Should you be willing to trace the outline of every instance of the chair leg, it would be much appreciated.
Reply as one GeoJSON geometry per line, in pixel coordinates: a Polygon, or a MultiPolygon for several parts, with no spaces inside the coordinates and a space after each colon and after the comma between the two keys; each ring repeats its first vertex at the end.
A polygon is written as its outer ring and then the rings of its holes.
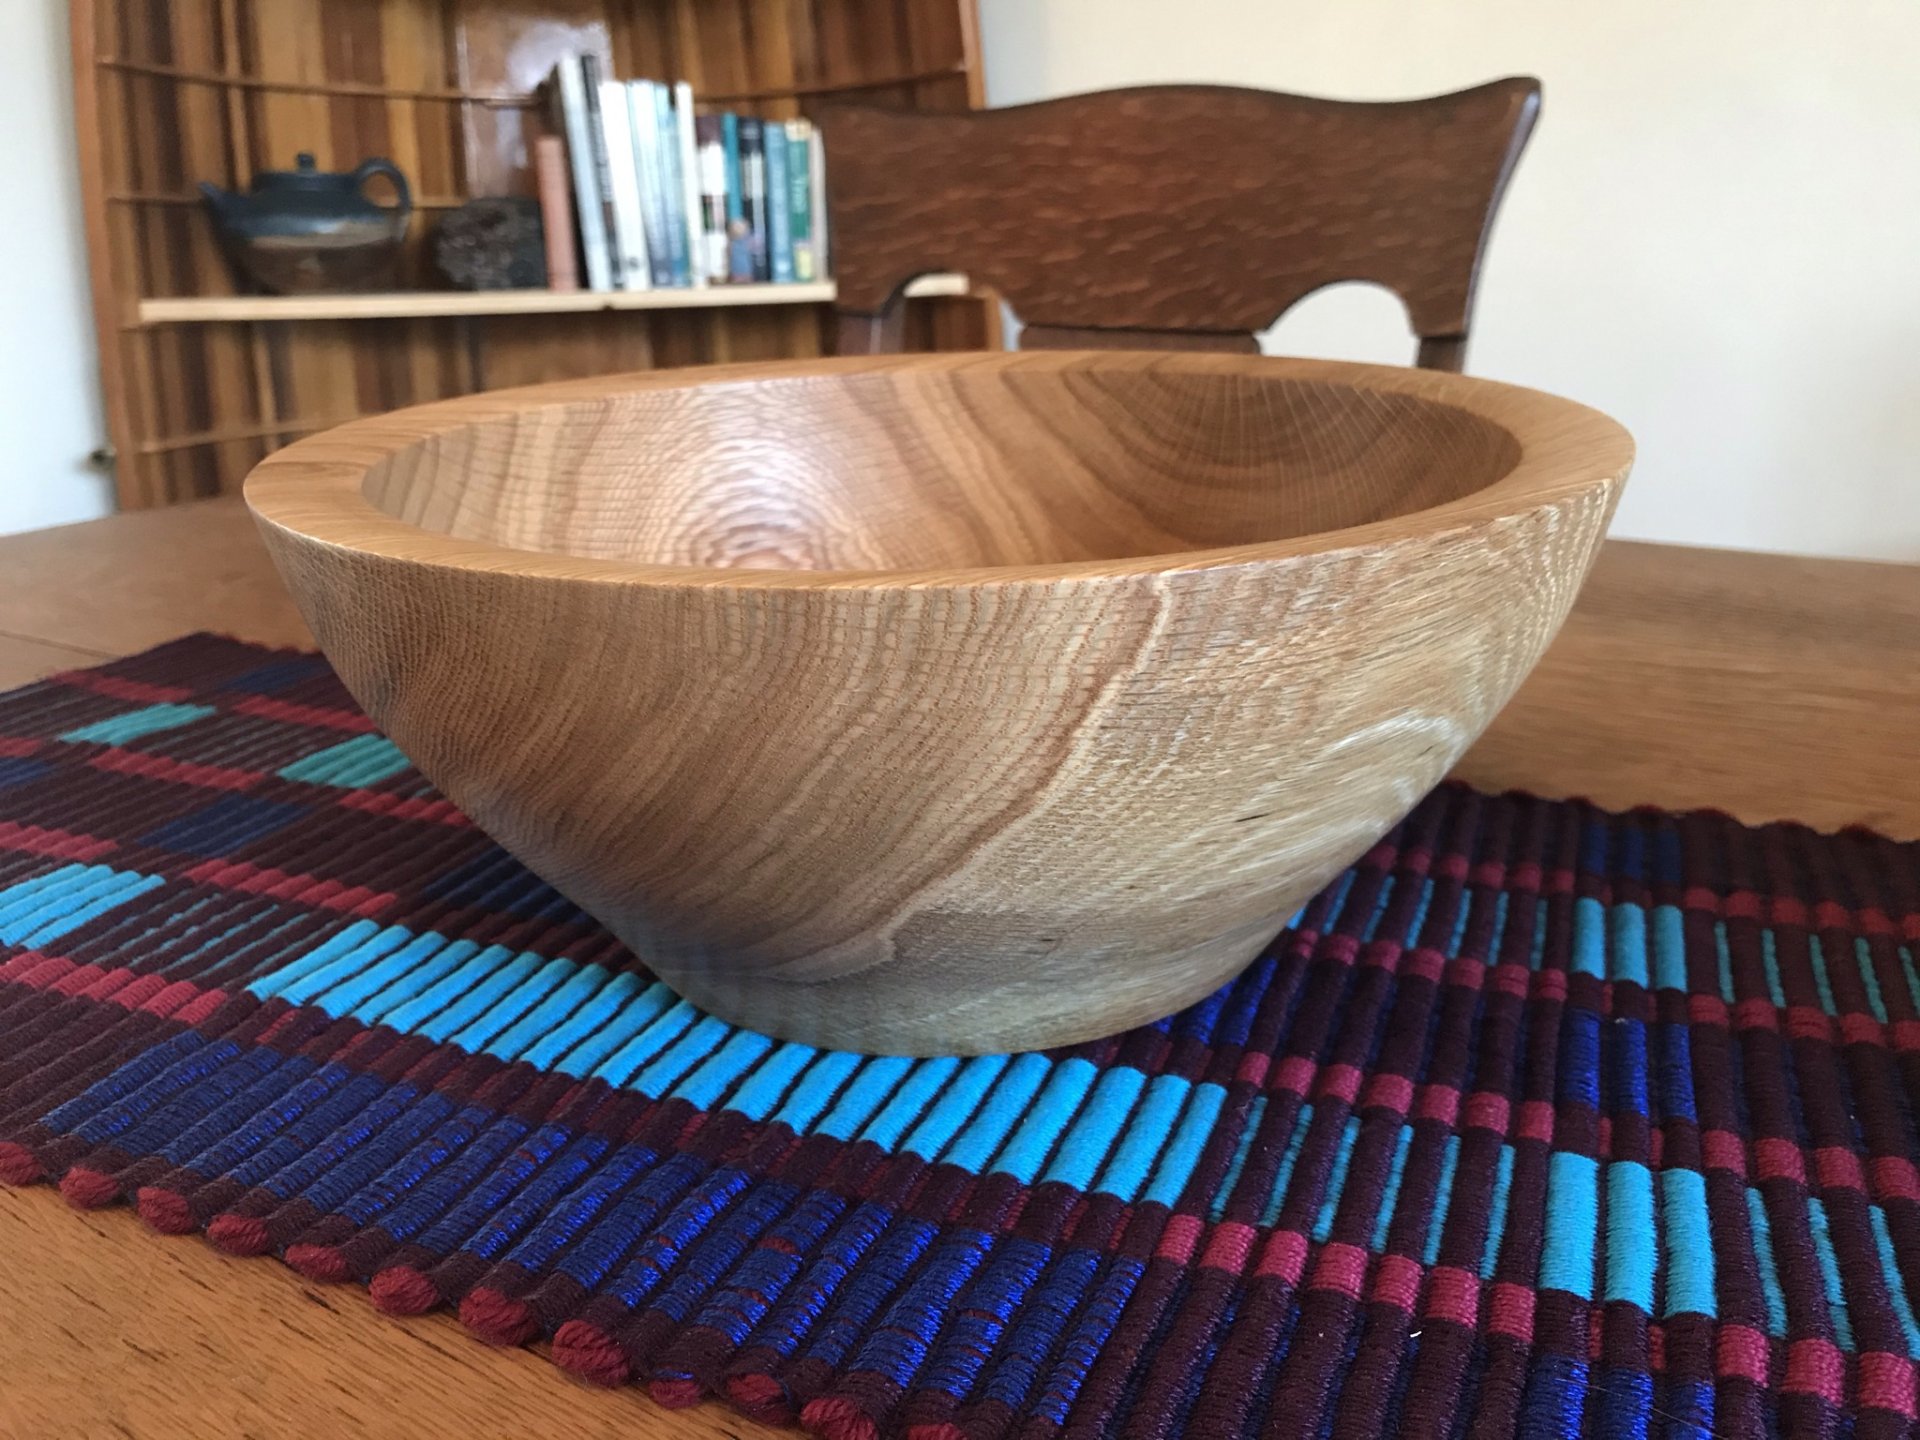
{"type": "Polygon", "coordinates": [[[895,304],[889,311],[877,315],[843,312],[839,313],[835,353],[841,356],[890,354],[899,353],[904,345],[904,305],[895,304]]]}
{"type": "Polygon", "coordinates": [[[1463,372],[1466,347],[1466,336],[1449,336],[1423,337],[1420,342],[1416,362],[1417,367],[1458,373],[1463,372]]]}

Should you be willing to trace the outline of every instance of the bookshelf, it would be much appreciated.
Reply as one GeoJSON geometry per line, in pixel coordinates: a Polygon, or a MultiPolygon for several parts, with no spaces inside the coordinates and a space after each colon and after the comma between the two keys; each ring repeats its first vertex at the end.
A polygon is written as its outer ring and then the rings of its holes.
{"type": "MultiPolygon", "coordinates": [[[[785,120],[840,98],[928,110],[973,108],[983,101],[974,0],[70,0],[81,182],[105,410],[121,508],[140,508],[233,491],[261,456],[299,436],[368,413],[489,388],[658,366],[816,355],[831,348],[832,282],[604,294],[447,290],[432,268],[430,234],[439,215],[478,195],[533,193],[529,140],[543,129],[536,89],[561,54],[592,50],[618,75],[689,79],[702,102],[785,120]],[[288,167],[299,150],[335,170],[384,154],[410,177],[416,212],[401,263],[401,289],[374,294],[281,297],[240,291],[194,188],[199,180],[244,189],[257,170],[288,167]]],[[[911,331],[916,348],[968,348],[990,343],[994,314],[957,276],[933,276],[915,286],[911,331]]]]}

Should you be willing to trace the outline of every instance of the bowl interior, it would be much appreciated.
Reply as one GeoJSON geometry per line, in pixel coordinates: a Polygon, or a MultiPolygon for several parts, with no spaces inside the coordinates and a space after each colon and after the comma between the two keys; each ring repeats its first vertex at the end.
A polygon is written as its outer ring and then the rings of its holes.
{"type": "Polygon", "coordinates": [[[1513,434],[1497,422],[1427,396],[1271,371],[1113,368],[1090,356],[1085,366],[845,372],[692,383],[537,404],[423,439],[370,467],[362,492],[381,511],[424,530],[526,551],[675,566],[874,571],[1028,565],[1143,557],[1293,538],[1406,515],[1466,497],[1509,474],[1522,453],[1513,434]]]}

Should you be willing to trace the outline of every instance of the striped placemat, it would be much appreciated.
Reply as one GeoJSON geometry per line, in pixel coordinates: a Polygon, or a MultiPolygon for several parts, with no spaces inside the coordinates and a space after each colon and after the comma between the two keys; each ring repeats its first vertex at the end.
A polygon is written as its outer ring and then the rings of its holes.
{"type": "Polygon", "coordinates": [[[0,696],[0,1179],[55,1182],[76,1206],[132,1203],[154,1229],[280,1260],[319,1280],[362,1282],[384,1311],[451,1307],[484,1341],[550,1344],[554,1361],[599,1384],[641,1383],[667,1405],[710,1397],[832,1437],[1732,1435],[1908,1435],[1914,1426],[1920,1151],[1920,849],[1857,831],[1843,834],[1442,789],[1326,892],[1233,985],[1161,1024],[1062,1052],[918,1061],[819,1051],[736,1029],[679,1001],[587,917],[485,839],[370,728],[320,658],[200,636],[0,696]]]}

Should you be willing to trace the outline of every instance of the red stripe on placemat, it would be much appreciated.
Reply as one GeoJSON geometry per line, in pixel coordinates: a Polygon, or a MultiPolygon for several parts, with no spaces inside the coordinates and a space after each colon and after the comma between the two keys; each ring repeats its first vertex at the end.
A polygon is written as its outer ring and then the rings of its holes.
{"type": "Polygon", "coordinates": [[[101,770],[181,783],[205,788],[234,791],[247,790],[259,785],[268,778],[267,773],[179,761],[150,752],[139,752],[121,749],[102,749],[88,756],[88,763],[101,770]]]}
{"type": "Polygon", "coordinates": [[[164,975],[140,972],[127,968],[75,963],[62,957],[25,952],[0,968],[0,982],[75,997],[107,1001],[128,1010],[147,1009],[192,1024],[210,1014],[229,994],[220,988],[203,989],[187,981],[169,981],[164,975]],[[27,960],[35,962],[16,970],[11,968],[27,960]]]}
{"type": "Polygon", "coordinates": [[[473,822],[449,801],[435,797],[409,796],[374,790],[349,790],[342,795],[339,802],[343,806],[377,814],[462,828],[471,827],[473,822]]]}
{"type": "Polygon", "coordinates": [[[179,703],[190,700],[196,692],[191,688],[181,685],[158,684],[107,674],[97,670],[72,670],[52,675],[50,679],[66,686],[83,689],[108,697],[143,704],[179,703]]]}
{"type": "Polygon", "coordinates": [[[369,733],[376,729],[374,723],[362,713],[328,707],[301,704],[260,695],[249,695],[232,703],[230,707],[234,712],[293,724],[338,730],[353,733],[369,733]]]}
{"type": "Polygon", "coordinates": [[[109,839],[39,826],[0,820],[0,848],[70,860],[89,861],[118,849],[118,843],[109,839]]]}
{"type": "Polygon", "coordinates": [[[394,894],[257,865],[248,862],[211,859],[184,871],[183,879],[337,911],[361,917],[374,917],[396,904],[399,898],[394,894]]]}

